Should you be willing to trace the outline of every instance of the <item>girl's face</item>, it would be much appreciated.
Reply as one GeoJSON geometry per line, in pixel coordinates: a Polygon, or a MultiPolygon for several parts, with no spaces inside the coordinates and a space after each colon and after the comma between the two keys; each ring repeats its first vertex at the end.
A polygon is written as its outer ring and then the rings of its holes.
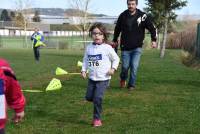
{"type": "Polygon", "coordinates": [[[97,28],[95,28],[94,30],[93,28],[92,34],[91,32],[93,40],[95,44],[102,44],[104,41],[104,36],[102,32],[97,28]]]}

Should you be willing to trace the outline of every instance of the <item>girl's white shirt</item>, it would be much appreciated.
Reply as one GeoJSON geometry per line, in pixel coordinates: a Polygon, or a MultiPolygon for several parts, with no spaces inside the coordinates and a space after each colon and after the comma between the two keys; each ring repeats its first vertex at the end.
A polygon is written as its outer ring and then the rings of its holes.
{"type": "Polygon", "coordinates": [[[82,71],[88,71],[89,74],[88,75],[89,79],[96,81],[102,81],[111,79],[111,77],[112,76],[108,75],[108,71],[113,68],[113,69],[117,70],[119,63],[119,58],[115,51],[114,50],[110,45],[104,43],[100,45],[95,45],[92,43],[88,45],[85,51],[84,57],[83,60],[82,71]]]}

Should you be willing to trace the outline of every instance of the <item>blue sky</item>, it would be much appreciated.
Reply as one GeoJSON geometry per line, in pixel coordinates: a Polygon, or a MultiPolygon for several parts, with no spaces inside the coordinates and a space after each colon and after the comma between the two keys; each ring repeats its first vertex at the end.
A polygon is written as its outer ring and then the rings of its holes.
{"type": "MultiPolygon", "coordinates": [[[[127,9],[126,0],[91,0],[90,7],[90,12],[96,13],[100,13],[113,16],[117,16],[123,11],[126,9],[127,9]]],[[[70,8],[69,3],[68,5],[68,0],[32,0],[32,7],[39,7],[46,8],[50,7],[57,8],[70,8]]],[[[200,4],[200,0],[188,0],[188,6],[176,12],[179,14],[187,14],[185,15],[194,14],[200,14],[200,10],[199,6],[200,4]]],[[[1,0],[0,8],[10,8],[14,9],[15,7],[14,2],[12,2],[17,0],[1,0]]],[[[143,9],[144,6],[145,8],[145,0],[139,0],[138,8],[143,9]]]]}

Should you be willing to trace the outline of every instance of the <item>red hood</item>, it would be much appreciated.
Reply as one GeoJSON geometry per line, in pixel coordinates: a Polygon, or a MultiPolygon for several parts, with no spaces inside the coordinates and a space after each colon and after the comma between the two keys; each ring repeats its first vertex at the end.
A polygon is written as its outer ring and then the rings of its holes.
{"type": "Polygon", "coordinates": [[[4,59],[0,58],[0,66],[10,67],[9,63],[4,59]]]}
{"type": "Polygon", "coordinates": [[[11,68],[10,65],[5,59],[1,58],[0,59],[0,68],[4,70],[9,70],[13,75],[14,73],[11,68]]]}

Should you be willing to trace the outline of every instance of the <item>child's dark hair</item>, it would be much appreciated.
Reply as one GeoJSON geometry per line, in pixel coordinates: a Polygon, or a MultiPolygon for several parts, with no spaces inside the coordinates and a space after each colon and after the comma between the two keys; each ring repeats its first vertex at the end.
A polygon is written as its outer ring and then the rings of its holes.
{"type": "Polygon", "coordinates": [[[92,31],[96,28],[98,28],[103,34],[104,38],[104,42],[107,42],[109,37],[109,34],[105,26],[101,23],[97,22],[98,23],[95,23],[90,27],[89,32],[89,36],[92,37],[92,31]]]}

